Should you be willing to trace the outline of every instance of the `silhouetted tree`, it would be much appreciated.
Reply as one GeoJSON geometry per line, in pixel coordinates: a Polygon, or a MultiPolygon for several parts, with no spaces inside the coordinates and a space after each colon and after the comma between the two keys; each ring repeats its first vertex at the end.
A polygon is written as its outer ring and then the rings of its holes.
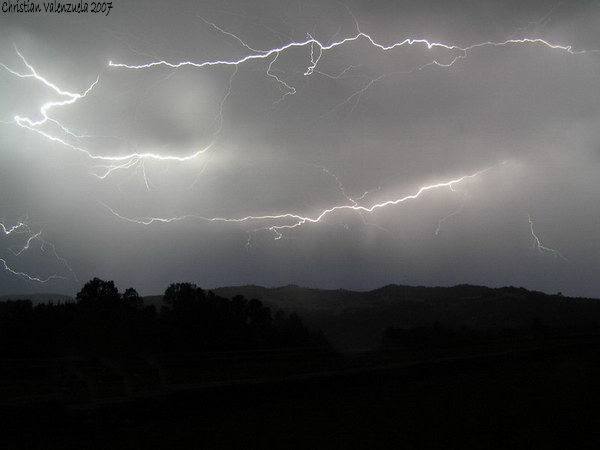
{"type": "Polygon", "coordinates": [[[136,290],[133,288],[127,288],[122,295],[122,298],[127,305],[133,308],[139,309],[143,307],[143,301],[136,290]]]}
{"type": "Polygon", "coordinates": [[[163,299],[168,308],[177,309],[181,309],[192,306],[196,302],[204,299],[205,297],[204,291],[192,283],[172,283],[167,289],[164,294],[163,299]]]}
{"type": "Polygon", "coordinates": [[[159,352],[182,352],[216,350],[240,350],[310,346],[319,347],[325,340],[309,333],[299,317],[278,312],[274,320],[269,308],[257,299],[246,300],[242,295],[227,299],[205,291],[191,283],[174,283],[167,288],[164,295],[164,306],[158,315],[153,305],[144,307],[142,299],[134,288],[129,288],[120,294],[113,281],[94,278],[85,284],[77,294],[77,302],[56,305],[49,303],[33,307],[31,301],[0,302],[0,353],[20,355],[28,354],[98,356],[110,359],[132,354],[159,352]]]}
{"type": "Polygon", "coordinates": [[[115,286],[113,281],[105,281],[98,278],[94,278],[85,284],[81,290],[77,293],[76,297],[79,302],[83,304],[87,304],[102,301],[114,302],[119,300],[120,298],[119,292],[115,286]]]}

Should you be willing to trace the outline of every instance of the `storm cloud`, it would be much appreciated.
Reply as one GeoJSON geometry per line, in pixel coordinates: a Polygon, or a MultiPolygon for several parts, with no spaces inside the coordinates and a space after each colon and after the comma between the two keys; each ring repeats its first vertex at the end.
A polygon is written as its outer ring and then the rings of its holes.
{"type": "Polygon", "coordinates": [[[270,286],[290,283],[313,287],[369,289],[388,283],[439,285],[465,283],[518,286],[573,295],[597,296],[600,289],[600,149],[600,4],[596,2],[365,2],[277,1],[151,2],[115,1],[109,16],[89,14],[0,14],[0,115],[0,217],[6,225],[24,220],[54,248],[35,239],[31,248],[16,257],[12,237],[0,240],[0,257],[17,270],[47,276],[56,273],[66,278],[37,284],[5,271],[0,272],[0,292],[72,292],[93,275],[113,280],[122,288],[133,284],[143,295],[161,292],[172,280],[192,281],[204,287],[251,283],[270,286]],[[109,163],[14,124],[14,116],[42,119],[39,108],[46,102],[66,99],[36,79],[16,76],[28,72],[17,51],[45,78],[67,92],[81,93],[99,79],[87,96],[70,105],[53,108],[50,115],[80,137],[68,135],[51,122],[40,128],[94,155],[158,154],[182,157],[207,149],[188,161],[145,159],[106,174],[109,163]],[[313,37],[325,46],[356,35],[360,30],[385,47],[411,37],[466,48],[479,43],[526,39],[534,41],[475,47],[466,52],[416,43],[384,51],[363,37],[322,52],[310,43],[236,65],[130,68],[110,66],[109,62],[138,66],[157,61],[178,62],[231,61],[313,37]],[[372,205],[414,194],[419,188],[483,171],[490,170],[454,185],[424,192],[419,198],[369,212],[334,211],[318,223],[305,223],[289,230],[269,228],[289,221],[257,220],[231,223],[198,218],[238,218],[291,213],[312,218],[337,205],[372,205]],[[189,217],[167,223],[139,224],[117,216],[133,219],[189,217]]]}

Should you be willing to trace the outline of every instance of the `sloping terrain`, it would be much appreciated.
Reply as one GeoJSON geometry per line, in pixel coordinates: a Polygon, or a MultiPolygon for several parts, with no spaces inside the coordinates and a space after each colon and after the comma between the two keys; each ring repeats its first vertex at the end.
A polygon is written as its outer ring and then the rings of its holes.
{"type": "Polygon", "coordinates": [[[213,290],[219,295],[226,297],[237,295],[259,299],[272,308],[296,311],[309,326],[323,331],[336,347],[345,350],[362,350],[375,347],[379,344],[382,332],[389,326],[411,329],[421,327],[429,327],[437,322],[446,328],[484,330],[500,332],[504,330],[526,329],[536,326],[556,328],[593,328],[600,323],[600,303],[597,299],[565,297],[561,295],[550,295],[515,287],[495,288],[467,285],[460,285],[452,287],[418,287],[390,285],[367,292],[311,289],[291,285],[277,288],[267,288],[255,286],[226,287],[213,290]]]}

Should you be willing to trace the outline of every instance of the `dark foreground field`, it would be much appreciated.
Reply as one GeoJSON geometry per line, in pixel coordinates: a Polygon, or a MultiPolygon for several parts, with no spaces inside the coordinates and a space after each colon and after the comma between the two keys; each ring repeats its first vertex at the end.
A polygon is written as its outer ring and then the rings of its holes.
{"type": "Polygon", "coordinates": [[[596,336],[564,337],[502,340],[468,348],[446,349],[436,354],[408,355],[402,352],[373,353],[341,357],[308,357],[302,360],[298,354],[264,361],[220,358],[216,364],[229,374],[220,381],[210,380],[194,384],[173,384],[158,390],[83,402],[54,399],[20,400],[2,406],[2,439],[6,448],[78,448],[82,449],[151,448],[480,448],[597,448],[600,444],[600,337],[596,336]]]}

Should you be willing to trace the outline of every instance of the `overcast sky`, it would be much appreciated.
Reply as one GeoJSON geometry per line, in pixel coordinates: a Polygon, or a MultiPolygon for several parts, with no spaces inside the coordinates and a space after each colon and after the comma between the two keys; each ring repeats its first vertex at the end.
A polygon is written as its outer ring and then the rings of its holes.
{"type": "Polygon", "coordinates": [[[61,292],[72,294],[91,276],[114,280],[121,289],[132,285],[143,294],[161,293],[172,281],[192,281],[203,287],[253,283],[270,286],[289,284],[328,288],[370,289],[389,283],[435,285],[473,284],[522,286],[553,293],[600,296],[600,52],[600,2],[400,1],[327,2],[321,1],[115,1],[108,17],[94,14],[0,14],[0,105],[0,156],[0,218],[7,227],[26,220],[32,234],[42,233],[17,257],[31,233],[0,235],[0,257],[11,269],[41,278],[56,274],[66,278],[40,283],[1,270],[0,293],[61,292]],[[520,38],[543,39],[557,49],[538,41],[476,47],[467,52],[415,43],[384,51],[363,37],[321,52],[309,44],[266,55],[265,51],[313,38],[323,46],[356,36],[361,31],[385,47],[411,37],[461,47],[520,38]],[[314,224],[309,221],[292,228],[271,228],[298,223],[295,218],[226,222],[201,219],[291,214],[314,219],[327,209],[338,206],[371,206],[417,193],[420,188],[481,172],[477,176],[422,192],[418,198],[369,211],[335,210],[314,224]],[[237,61],[248,55],[264,55],[235,65],[130,68],[108,64],[144,65],[153,62],[237,61]],[[49,120],[28,129],[22,118],[43,122],[43,104],[76,100],[47,110],[49,120]],[[41,81],[41,77],[63,92],[82,93],[99,77],[98,82],[83,99],[62,95],[41,81]],[[173,218],[190,215],[183,220],[145,224],[148,217],[173,218]],[[150,153],[160,158],[92,159],[150,153]],[[18,77],[31,74],[17,49],[40,77],[18,77]]]}

